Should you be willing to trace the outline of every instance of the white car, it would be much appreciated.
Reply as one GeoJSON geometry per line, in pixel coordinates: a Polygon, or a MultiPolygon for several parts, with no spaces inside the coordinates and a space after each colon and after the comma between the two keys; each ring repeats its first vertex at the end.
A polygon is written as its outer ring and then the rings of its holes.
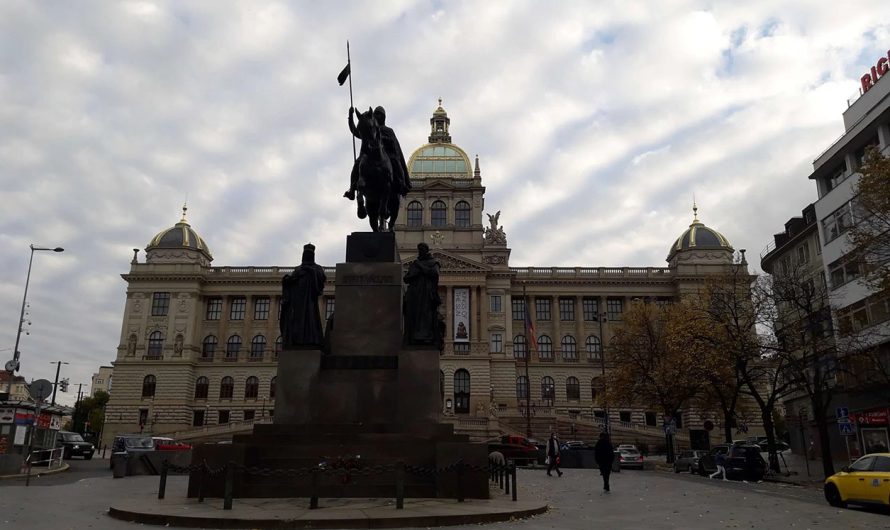
{"type": "Polygon", "coordinates": [[[631,444],[621,444],[617,446],[616,450],[620,451],[623,450],[627,450],[638,451],[637,447],[635,445],[631,444]]]}

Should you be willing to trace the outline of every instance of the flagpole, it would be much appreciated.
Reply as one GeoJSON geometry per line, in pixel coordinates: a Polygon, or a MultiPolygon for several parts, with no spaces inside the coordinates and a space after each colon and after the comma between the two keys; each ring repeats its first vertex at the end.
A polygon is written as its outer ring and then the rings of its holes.
{"type": "MultiPolygon", "coordinates": [[[[347,39],[347,51],[349,75],[348,77],[349,83],[350,105],[351,108],[354,108],[353,96],[352,83],[351,60],[350,53],[349,42],[347,39]]],[[[354,158],[355,161],[357,159],[356,150],[355,135],[351,134],[354,158]]]]}

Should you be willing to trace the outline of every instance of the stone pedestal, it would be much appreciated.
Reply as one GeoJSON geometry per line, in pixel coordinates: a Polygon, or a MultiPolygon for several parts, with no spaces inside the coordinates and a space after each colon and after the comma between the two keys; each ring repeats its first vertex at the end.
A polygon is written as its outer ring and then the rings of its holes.
{"type": "MultiPolygon", "coordinates": [[[[235,436],[232,445],[205,444],[195,448],[193,462],[207,461],[212,468],[230,461],[263,469],[318,469],[319,464],[334,468],[347,462],[361,470],[400,462],[423,469],[443,468],[460,460],[469,466],[487,466],[487,447],[469,443],[466,436],[455,435],[451,424],[439,424],[439,352],[436,348],[402,346],[402,267],[397,258],[394,233],[356,233],[347,238],[347,262],[336,265],[336,308],[328,355],[319,350],[286,350],[279,354],[274,425],[256,425],[253,434],[235,436]]],[[[235,497],[308,497],[313,491],[323,497],[367,497],[394,496],[395,471],[370,475],[320,474],[316,485],[307,477],[237,474],[234,492],[235,497]]],[[[409,497],[456,497],[456,473],[444,473],[439,476],[406,473],[405,495],[409,497]]],[[[467,469],[463,472],[463,491],[466,498],[488,498],[488,475],[467,469]]],[[[209,484],[209,496],[223,495],[222,480],[209,484]]],[[[189,482],[189,496],[197,496],[197,474],[189,482]]]]}

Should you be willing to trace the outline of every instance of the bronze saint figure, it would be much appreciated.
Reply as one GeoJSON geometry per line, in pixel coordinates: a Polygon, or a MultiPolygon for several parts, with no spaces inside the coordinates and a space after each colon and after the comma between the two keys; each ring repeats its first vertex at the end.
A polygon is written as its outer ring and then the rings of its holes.
{"type": "Polygon", "coordinates": [[[428,245],[421,242],[418,246],[418,256],[410,265],[404,279],[407,287],[403,309],[406,343],[414,345],[433,345],[440,346],[443,339],[439,323],[439,313],[438,308],[441,302],[438,292],[439,270],[439,263],[430,253],[428,245]]]}
{"type": "Polygon", "coordinates": [[[322,294],[326,279],[323,268],[315,263],[315,246],[307,243],[304,248],[301,264],[290,274],[285,275],[282,281],[282,302],[280,328],[284,348],[312,346],[322,347],[324,340],[318,303],[318,297],[322,294]]]}

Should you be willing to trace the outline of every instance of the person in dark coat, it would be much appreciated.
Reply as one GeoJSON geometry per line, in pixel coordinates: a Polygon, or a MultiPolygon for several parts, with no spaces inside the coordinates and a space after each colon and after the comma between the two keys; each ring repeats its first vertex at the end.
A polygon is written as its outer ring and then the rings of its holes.
{"type": "Polygon", "coordinates": [[[603,480],[604,493],[610,492],[610,488],[609,479],[614,461],[614,448],[610,441],[607,433],[603,432],[599,435],[599,439],[595,446],[594,453],[595,460],[600,470],[603,480]]]}
{"type": "Polygon", "coordinates": [[[559,468],[560,454],[558,435],[554,432],[548,441],[547,446],[547,458],[548,462],[547,475],[552,476],[551,471],[555,469],[559,477],[563,474],[559,468]]]}
{"type": "Polygon", "coordinates": [[[322,294],[326,278],[323,268],[315,263],[315,246],[307,243],[304,247],[301,265],[294,269],[293,273],[285,275],[282,281],[282,302],[280,328],[284,348],[323,346],[324,338],[318,304],[318,297],[322,294]]]}

